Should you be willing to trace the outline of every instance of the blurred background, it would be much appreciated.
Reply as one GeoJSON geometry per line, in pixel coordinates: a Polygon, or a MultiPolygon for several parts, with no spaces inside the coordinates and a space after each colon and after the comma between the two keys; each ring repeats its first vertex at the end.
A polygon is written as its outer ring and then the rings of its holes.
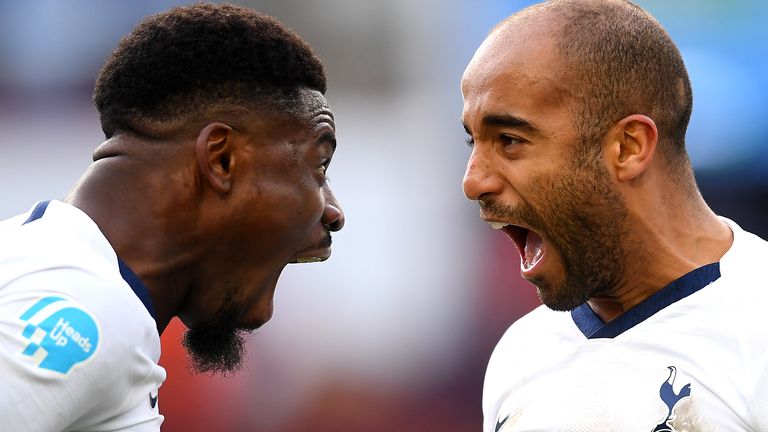
{"type": "MultiPolygon", "coordinates": [[[[533,288],[519,278],[519,256],[506,238],[478,221],[477,206],[464,198],[460,185],[468,153],[460,120],[462,102],[458,86],[464,67],[491,27],[531,1],[395,0],[384,2],[344,0],[309,1],[257,0],[238,2],[275,16],[293,28],[315,48],[327,66],[330,89],[327,96],[336,113],[339,147],[330,171],[333,187],[346,212],[347,224],[334,238],[334,255],[328,263],[287,267],[279,284],[273,319],[249,339],[247,366],[232,377],[190,375],[179,341],[183,326],[175,321],[164,334],[162,360],[170,376],[159,393],[165,431],[426,431],[481,431],[480,401],[484,369],[491,350],[508,325],[538,304],[533,288]]],[[[97,114],[89,102],[94,79],[106,55],[141,18],[184,2],[168,1],[39,0],[29,1],[0,0],[0,220],[25,211],[38,200],[64,197],[90,161],[91,152],[102,140],[97,114]]],[[[656,16],[679,45],[691,74],[695,102],[687,142],[705,198],[717,212],[730,218],[768,239],[768,132],[764,124],[768,111],[768,3],[761,0],[658,0],[637,2],[656,16]]]]}

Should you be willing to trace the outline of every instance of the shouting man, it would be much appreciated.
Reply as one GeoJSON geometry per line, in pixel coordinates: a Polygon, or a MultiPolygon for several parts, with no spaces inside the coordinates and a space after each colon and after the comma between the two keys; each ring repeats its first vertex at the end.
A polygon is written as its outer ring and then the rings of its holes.
{"type": "Polygon", "coordinates": [[[325,99],[326,81],[323,64],[301,38],[274,19],[241,7],[200,4],[149,17],[119,43],[98,76],[93,97],[107,140],[94,151],[94,161],[66,199],[39,202],[27,213],[0,223],[0,370],[4,371],[0,388],[0,430],[17,431],[108,430],[157,431],[162,420],[157,408],[157,391],[166,374],[158,364],[161,333],[174,315],[189,327],[184,342],[198,371],[233,371],[242,361],[244,333],[262,325],[271,317],[274,288],[283,269],[288,263],[322,261],[330,256],[331,233],[342,228],[344,216],[326,180],[326,173],[336,146],[334,117],[325,99]]]}
{"type": "Polygon", "coordinates": [[[520,251],[522,276],[534,284],[544,305],[513,324],[496,347],[488,366],[483,394],[484,431],[768,431],[768,318],[762,309],[768,300],[768,287],[760,268],[768,262],[768,243],[711,211],[699,193],[685,147],[685,135],[692,108],[691,85],[679,51],[659,23],[636,5],[624,0],[553,0],[521,11],[500,23],[480,46],[464,73],[461,87],[464,99],[463,120],[472,149],[463,184],[466,197],[479,202],[482,218],[508,236],[520,251]]]}

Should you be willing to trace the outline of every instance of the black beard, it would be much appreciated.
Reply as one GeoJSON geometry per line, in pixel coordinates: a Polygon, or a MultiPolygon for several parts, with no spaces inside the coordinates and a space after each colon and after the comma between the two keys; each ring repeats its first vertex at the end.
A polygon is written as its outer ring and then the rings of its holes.
{"type": "Polygon", "coordinates": [[[495,201],[479,203],[484,213],[502,220],[509,220],[528,225],[541,234],[546,234],[554,247],[559,250],[563,263],[565,274],[561,284],[554,285],[543,280],[529,280],[536,285],[540,300],[553,310],[566,311],[575,308],[596,294],[610,292],[618,283],[625,270],[623,241],[626,237],[627,210],[621,197],[611,187],[605,168],[596,164],[585,167],[570,166],[568,170],[549,177],[535,177],[530,181],[538,186],[538,196],[546,199],[535,208],[526,201],[514,207],[495,201]]]}
{"type": "Polygon", "coordinates": [[[182,342],[187,351],[193,372],[198,373],[219,373],[227,375],[240,369],[245,359],[245,343],[248,331],[239,327],[233,313],[225,312],[219,312],[215,321],[200,324],[194,328],[187,330],[184,334],[182,342]]]}
{"type": "Polygon", "coordinates": [[[540,296],[551,309],[563,311],[572,310],[596,294],[610,294],[621,280],[626,270],[624,242],[628,236],[626,227],[628,211],[621,196],[611,188],[607,170],[602,166],[596,164],[590,167],[575,168],[549,183],[549,191],[563,203],[558,211],[562,212],[560,220],[552,224],[554,214],[543,214],[544,221],[550,222],[548,227],[550,232],[554,232],[553,241],[562,253],[566,271],[565,278],[559,292],[546,291],[539,285],[540,296]]]}

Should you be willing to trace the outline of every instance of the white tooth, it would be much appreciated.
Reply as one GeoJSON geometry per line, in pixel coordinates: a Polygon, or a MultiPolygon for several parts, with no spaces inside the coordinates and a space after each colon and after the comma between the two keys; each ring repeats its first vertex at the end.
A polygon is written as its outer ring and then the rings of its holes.
{"type": "Polygon", "coordinates": [[[501,229],[508,225],[507,223],[490,221],[492,222],[489,222],[492,228],[496,230],[501,229]]]}
{"type": "Polygon", "coordinates": [[[322,258],[318,257],[301,257],[303,258],[298,258],[297,261],[299,263],[308,263],[321,262],[322,260],[322,258]]]}

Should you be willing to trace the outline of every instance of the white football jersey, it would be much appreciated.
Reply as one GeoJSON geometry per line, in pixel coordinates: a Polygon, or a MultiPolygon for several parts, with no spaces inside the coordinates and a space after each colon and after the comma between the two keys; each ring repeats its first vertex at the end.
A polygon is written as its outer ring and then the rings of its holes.
{"type": "Polygon", "coordinates": [[[160,354],[160,342],[147,289],[119,258],[94,222],[81,210],[59,201],[39,202],[29,213],[0,222],[0,396],[0,431],[158,431],[163,418],[158,412],[157,392],[165,377],[165,370],[157,364],[160,354]]]}
{"type": "Polygon", "coordinates": [[[768,264],[768,242],[741,229],[733,221],[726,220],[735,235],[733,245],[720,261],[697,269],[675,281],[621,316],[605,325],[586,303],[569,312],[557,312],[541,306],[512,325],[495,348],[486,373],[483,396],[484,432],[552,431],[693,432],[768,431],[768,281],[761,273],[768,264]]]}

